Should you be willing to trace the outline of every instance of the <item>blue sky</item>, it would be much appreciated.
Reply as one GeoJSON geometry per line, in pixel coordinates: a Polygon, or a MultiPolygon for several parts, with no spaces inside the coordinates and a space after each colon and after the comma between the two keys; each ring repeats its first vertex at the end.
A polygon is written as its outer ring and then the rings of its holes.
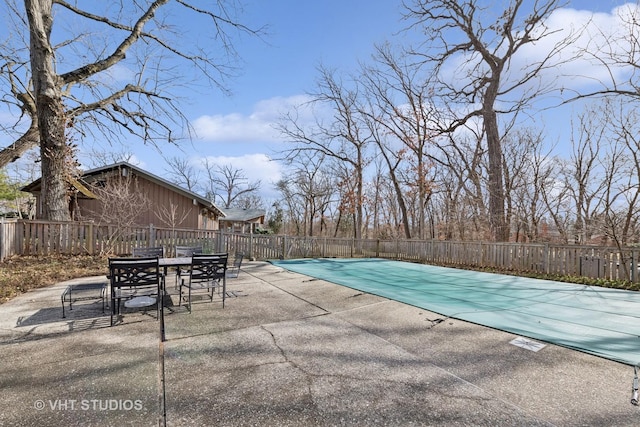
{"type": "MultiPolygon", "coordinates": [[[[400,2],[384,0],[330,0],[316,1],[282,0],[268,1],[254,0],[245,2],[243,22],[255,28],[267,25],[266,34],[261,39],[244,37],[236,46],[241,58],[242,69],[237,77],[229,81],[230,97],[215,91],[200,94],[191,94],[192,100],[183,107],[196,129],[198,137],[190,143],[185,141],[179,149],[168,146],[162,146],[162,155],[186,157],[196,162],[205,155],[220,164],[230,164],[243,170],[251,180],[261,179],[266,194],[273,197],[272,183],[281,177],[281,166],[269,160],[281,146],[272,125],[286,106],[297,103],[305,93],[312,91],[318,74],[317,67],[321,64],[344,71],[356,71],[359,61],[367,61],[374,49],[374,44],[388,40],[405,25],[400,20],[400,2]]],[[[141,167],[162,176],[167,169],[161,156],[153,147],[146,147],[134,142],[128,147],[113,146],[114,150],[130,150],[141,167]]]]}
{"type": "MultiPolygon", "coordinates": [[[[301,101],[306,93],[314,89],[319,63],[346,73],[358,69],[358,61],[368,61],[375,44],[390,40],[397,44],[409,35],[397,33],[407,25],[401,21],[400,1],[384,0],[329,0],[315,1],[293,0],[245,0],[242,21],[253,27],[268,26],[268,34],[261,40],[244,37],[237,41],[237,49],[242,59],[240,75],[227,83],[232,95],[227,96],[213,89],[199,94],[189,94],[190,102],[184,104],[182,109],[192,122],[197,132],[197,137],[191,142],[183,142],[179,149],[172,146],[162,146],[160,151],[131,139],[125,147],[115,145],[111,147],[99,141],[102,151],[130,151],[138,165],[160,176],[166,176],[167,168],[161,156],[177,156],[197,162],[206,156],[215,163],[223,165],[230,164],[243,170],[251,180],[262,179],[265,196],[273,197],[272,183],[280,178],[283,171],[281,165],[268,161],[282,145],[272,125],[287,107],[301,101]]],[[[605,23],[611,10],[625,2],[614,0],[574,0],[569,2],[570,9],[563,11],[559,25],[570,25],[573,19],[597,11],[605,23]]],[[[551,137],[569,122],[568,108],[559,113],[546,114],[544,125],[551,137]]],[[[81,143],[81,160],[86,167],[92,167],[89,151],[91,140],[81,143]]],[[[0,138],[0,145],[5,146],[4,138],[0,138]]]]}

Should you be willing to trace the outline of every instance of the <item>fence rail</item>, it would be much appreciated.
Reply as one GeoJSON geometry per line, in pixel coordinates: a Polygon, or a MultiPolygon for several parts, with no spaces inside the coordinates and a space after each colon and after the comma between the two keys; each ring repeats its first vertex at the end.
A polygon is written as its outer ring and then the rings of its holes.
{"type": "Polygon", "coordinates": [[[121,228],[113,226],[89,223],[10,220],[2,220],[0,224],[0,260],[13,255],[82,254],[131,254],[133,247],[164,246],[170,255],[176,245],[201,245],[211,252],[242,252],[248,257],[259,259],[329,257],[361,258],[374,257],[459,266],[496,268],[518,272],[580,276],[612,280],[624,280],[640,282],[639,249],[567,245],[479,242],[459,242],[432,240],[388,240],[311,237],[242,234],[205,230],[170,229],[152,226],[121,228]]]}

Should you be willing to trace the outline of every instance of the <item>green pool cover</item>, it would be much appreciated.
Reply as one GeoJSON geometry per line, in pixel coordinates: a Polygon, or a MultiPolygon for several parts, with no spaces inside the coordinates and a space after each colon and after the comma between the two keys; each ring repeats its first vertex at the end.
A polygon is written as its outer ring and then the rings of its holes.
{"type": "Polygon", "coordinates": [[[633,366],[640,366],[640,293],[636,292],[497,274],[379,259],[302,259],[271,261],[274,265],[309,276],[425,309],[449,317],[467,321],[578,350],[633,366]]]}

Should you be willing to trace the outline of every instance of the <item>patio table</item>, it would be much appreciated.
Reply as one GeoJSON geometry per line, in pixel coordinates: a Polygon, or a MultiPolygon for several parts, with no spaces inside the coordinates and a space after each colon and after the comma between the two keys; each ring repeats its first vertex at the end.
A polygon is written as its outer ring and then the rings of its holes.
{"type": "Polygon", "coordinates": [[[159,258],[159,266],[163,268],[165,275],[168,268],[170,267],[174,267],[187,266],[191,265],[192,259],[191,257],[175,257],[171,258],[159,258]]]}

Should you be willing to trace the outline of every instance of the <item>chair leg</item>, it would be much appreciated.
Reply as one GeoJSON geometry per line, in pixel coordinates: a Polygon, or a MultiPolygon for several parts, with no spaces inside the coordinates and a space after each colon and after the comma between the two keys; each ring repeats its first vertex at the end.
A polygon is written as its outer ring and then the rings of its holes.
{"type": "Polygon", "coordinates": [[[115,300],[112,295],[111,302],[111,311],[110,322],[110,326],[113,326],[113,319],[115,314],[116,306],[115,300]]]}
{"type": "Polygon", "coordinates": [[[226,291],[226,276],[223,276],[222,281],[222,305],[223,309],[225,307],[226,291]]]}

